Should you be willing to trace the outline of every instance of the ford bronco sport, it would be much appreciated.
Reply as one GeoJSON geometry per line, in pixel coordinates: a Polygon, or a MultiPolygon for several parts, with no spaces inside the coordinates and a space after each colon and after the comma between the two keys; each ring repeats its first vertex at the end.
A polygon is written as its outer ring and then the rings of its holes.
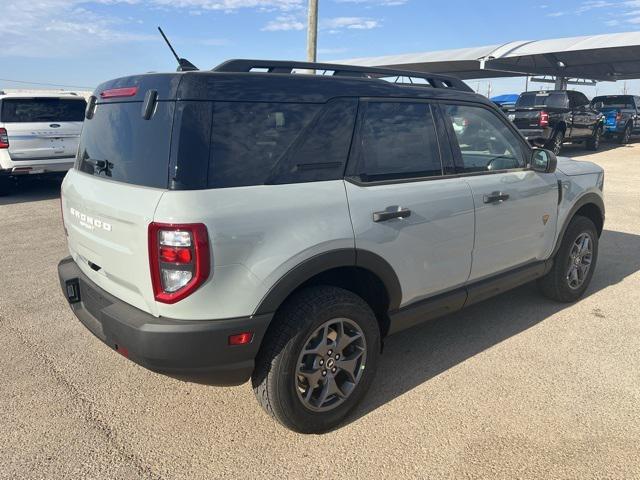
{"type": "Polygon", "coordinates": [[[496,106],[457,79],[438,75],[341,65],[235,60],[208,71],[131,76],[102,83],[89,101],[76,164],[63,181],[61,202],[70,255],[58,267],[62,290],[77,318],[98,338],[125,357],[149,369],[182,378],[196,378],[216,384],[240,384],[250,379],[263,409],[287,427],[300,432],[322,432],[336,427],[373,383],[384,337],[537,279],[543,294],[565,303],[582,296],[594,272],[604,217],[602,169],[591,163],[560,159],[546,150],[532,148],[496,106]],[[410,79],[412,84],[388,82],[397,78],[410,79]],[[316,74],[296,74],[297,69],[314,70],[316,74]]]}

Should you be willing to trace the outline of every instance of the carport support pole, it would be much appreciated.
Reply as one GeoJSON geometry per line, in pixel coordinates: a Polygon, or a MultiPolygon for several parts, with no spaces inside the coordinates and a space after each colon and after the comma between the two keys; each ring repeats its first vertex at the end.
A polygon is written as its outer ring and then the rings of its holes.
{"type": "Polygon", "coordinates": [[[317,39],[318,17],[318,0],[309,0],[308,13],[307,45],[307,61],[312,62],[316,62],[317,58],[317,39]]]}
{"type": "Polygon", "coordinates": [[[555,89],[558,90],[566,90],[568,85],[568,81],[567,77],[557,76],[556,78],[555,85],[555,89]]]}

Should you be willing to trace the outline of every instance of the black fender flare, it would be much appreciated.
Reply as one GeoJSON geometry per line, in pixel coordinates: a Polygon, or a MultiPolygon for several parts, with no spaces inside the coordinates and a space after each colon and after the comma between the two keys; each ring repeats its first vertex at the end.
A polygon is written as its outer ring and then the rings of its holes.
{"type": "Polygon", "coordinates": [[[579,209],[588,204],[594,204],[599,210],[602,217],[602,223],[604,226],[605,212],[605,206],[602,197],[597,194],[592,192],[588,192],[579,198],[570,209],[557,237],[553,252],[551,256],[553,258],[559,250],[566,231],[569,224],[579,209]]]}
{"type": "Polygon", "coordinates": [[[380,256],[372,252],[365,250],[347,248],[349,249],[337,249],[321,253],[303,261],[284,274],[271,288],[259,304],[254,315],[260,315],[268,313],[274,313],[289,295],[297,288],[308,280],[321,273],[340,267],[359,267],[369,271],[378,277],[385,286],[390,302],[389,309],[394,310],[399,307],[402,296],[400,282],[392,266],[380,256]]]}

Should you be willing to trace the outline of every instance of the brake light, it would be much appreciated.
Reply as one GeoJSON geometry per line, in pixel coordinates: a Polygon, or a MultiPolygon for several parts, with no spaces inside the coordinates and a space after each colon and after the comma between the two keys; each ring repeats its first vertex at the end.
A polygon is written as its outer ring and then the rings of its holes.
{"type": "Polygon", "coordinates": [[[0,128],[0,149],[5,149],[9,147],[9,143],[7,131],[5,128],[0,128]]]}
{"type": "Polygon", "coordinates": [[[210,254],[207,227],[203,224],[165,224],[152,222],[149,226],[148,231],[149,260],[154,296],[156,301],[169,304],[176,303],[194,292],[210,275],[210,254]]]}
{"type": "Polygon", "coordinates": [[[539,124],[540,127],[548,127],[549,123],[549,116],[548,112],[544,111],[541,111],[540,113],[539,124]]]}
{"type": "Polygon", "coordinates": [[[106,90],[100,93],[100,97],[103,99],[122,97],[127,97],[136,96],[138,89],[138,87],[124,87],[122,88],[118,88],[106,90]]]}

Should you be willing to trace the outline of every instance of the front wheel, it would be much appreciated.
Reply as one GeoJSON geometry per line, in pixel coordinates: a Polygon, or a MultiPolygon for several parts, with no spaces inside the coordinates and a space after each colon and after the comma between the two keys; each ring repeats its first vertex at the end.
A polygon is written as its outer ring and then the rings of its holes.
{"type": "Polygon", "coordinates": [[[256,368],[252,377],[252,383],[257,399],[266,412],[289,429],[302,433],[321,433],[334,429],[360,401],[373,381],[380,353],[380,330],[374,313],[363,299],[349,291],[331,286],[308,287],[293,295],[278,312],[263,342],[263,346],[256,360],[256,368]]]}
{"type": "Polygon", "coordinates": [[[596,151],[599,149],[600,145],[602,131],[601,127],[597,127],[592,136],[588,139],[586,143],[586,147],[587,149],[592,151],[596,151]]]}
{"type": "Polygon", "coordinates": [[[590,219],[582,216],[576,216],[571,221],[565,233],[560,247],[554,259],[553,267],[545,276],[538,280],[538,285],[542,293],[549,298],[562,302],[572,302],[581,297],[591,281],[597,261],[599,240],[595,225],[590,219]]]}

